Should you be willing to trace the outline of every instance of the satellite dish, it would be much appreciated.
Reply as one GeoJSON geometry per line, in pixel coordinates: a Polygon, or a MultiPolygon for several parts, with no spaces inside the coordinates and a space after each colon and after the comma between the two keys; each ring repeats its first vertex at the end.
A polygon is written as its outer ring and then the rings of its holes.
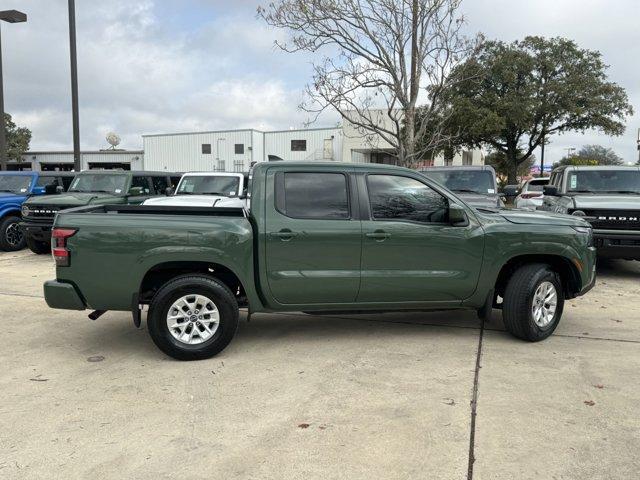
{"type": "Polygon", "coordinates": [[[120,144],[121,140],[121,138],[115,132],[111,132],[106,135],[106,141],[110,144],[112,149],[114,149],[120,144]]]}

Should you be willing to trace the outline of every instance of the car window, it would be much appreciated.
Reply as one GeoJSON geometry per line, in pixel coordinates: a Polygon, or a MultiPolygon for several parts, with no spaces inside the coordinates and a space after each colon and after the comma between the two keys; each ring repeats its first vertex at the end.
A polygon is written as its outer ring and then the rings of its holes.
{"type": "Polygon", "coordinates": [[[420,173],[444,186],[451,191],[458,193],[474,193],[483,195],[496,193],[495,188],[494,176],[491,171],[485,170],[468,170],[458,168],[451,170],[426,169],[420,173]]]}
{"type": "Polygon", "coordinates": [[[37,186],[41,187],[45,187],[48,185],[59,185],[59,183],[57,177],[40,175],[37,180],[36,185],[37,186]]]}
{"type": "Polygon", "coordinates": [[[293,218],[318,219],[350,219],[350,211],[348,197],[348,183],[346,175],[341,173],[295,172],[281,172],[276,175],[276,209],[281,213],[293,218]]]}
{"type": "Polygon", "coordinates": [[[402,220],[426,223],[446,223],[448,219],[448,200],[430,187],[415,179],[403,176],[374,174],[367,177],[368,190],[372,217],[376,220],[402,220]]]}
{"type": "Polygon", "coordinates": [[[541,192],[543,191],[543,187],[549,183],[549,179],[542,179],[538,180],[532,180],[529,182],[526,190],[530,192],[541,192]]]}
{"type": "Polygon", "coordinates": [[[61,177],[62,184],[64,188],[64,189],[66,192],[69,188],[72,182],[74,177],[70,176],[65,176],[61,177]]]}
{"type": "Polygon", "coordinates": [[[141,187],[142,189],[142,193],[145,194],[149,194],[150,192],[148,177],[144,176],[133,176],[132,180],[131,187],[141,187]]]}
{"type": "Polygon", "coordinates": [[[175,190],[180,181],[181,177],[179,176],[172,176],[171,178],[170,176],[171,183],[171,187],[175,190]]]}
{"type": "Polygon", "coordinates": [[[167,177],[161,176],[153,176],[155,177],[151,177],[154,191],[158,194],[164,194],[168,186],[168,182],[167,177]]]}
{"type": "Polygon", "coordinates": [[[70,186],[69,191],[74,192],[110,193],[113,194],[124,194],[124,190],[127,182],[127,176],[122,174],[108,174],[104,173],[98,174],[86,173],[82,173],[76,176],[75,176],[70,186]]]}

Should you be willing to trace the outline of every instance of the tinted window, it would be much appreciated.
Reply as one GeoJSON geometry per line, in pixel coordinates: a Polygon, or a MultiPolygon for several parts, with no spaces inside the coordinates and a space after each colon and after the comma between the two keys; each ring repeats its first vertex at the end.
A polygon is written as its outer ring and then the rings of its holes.
{"type": "Polygon", "coordinates": [[[493,175],[489,170],[472,170],[456,169],[454,170],[426,170],[421,172],[422,174],[446,187],[450,190],[457,193],[463,193],[492,194],[496,193],[493,175]]]}
{"type": "Polygon", "coordinates": [[[202,154],[211,154],[211,144],[202,144],[202,154]]]}
{"type": "Polygon", "coordinates": [[[448,219],[448,200],[428,186],[414,179],[406,177],[389,175],[369,175],[367,179],[372,216],[375,220],[405,220],[430,223],[445,223],[448,219]]]}
{"type": "Polygon", "coordinates": [[[235,154],[244,154],[244,144],[235,144],[235,154]]]}
{"type": "Polygon", "coordinates": [[[530,181],[527,187],[527,191],[532,192],[541,192],[543,191],[543,187],[549,183],[549,179],[544,179],[546,180],[542,180],[530,181]]]}
{"type": "Polygon", "coordinates": [[[291,151],[306,151],[306,140],[291,140],[291,151]]]}
{"type": "Polygon", "coordinates": [[[37,180],[36,185],[36,186],[45,187],[48,185],[58,185],[57,177],[40,175],[37,180]]]}
{"type": "Polygon", "coordinates": [[[132,179],[131,187],[141,187],[142,189],[142,193],[145,194],[149,194],[150,192],[148,177],[144,176],[134,176],[132,179]]]}
{"type": "Polygon", "coordinates": [[[182,177],[176,176],[172,176],[171,178],[170,176],[171,183],[171,187],[175,189],[179,183],[181,178],[182,177]]]}
{"type": "Polygon", "coordinates": [[[168,186],[168,182],[167,177],[162,176],[158,176],[156,177],[152,177],[152,182],[155,193],[160,194],[164,194],[168,186]]]}
{"type": "Polygon", "coordinates": [[[72,176],[63,176],[61,178],[64,189],[66,191],[68,190],[72,182],[74,177],[72,176]]]}
{"type": "Polygon", "coordinates": [[[288,216],[296,218],[329,219],[346,219],[350,217],[349,209],[347,177],[339,173],[309,173],[279,173],[276,177],[276,208],[282,213],[288,216]]]}

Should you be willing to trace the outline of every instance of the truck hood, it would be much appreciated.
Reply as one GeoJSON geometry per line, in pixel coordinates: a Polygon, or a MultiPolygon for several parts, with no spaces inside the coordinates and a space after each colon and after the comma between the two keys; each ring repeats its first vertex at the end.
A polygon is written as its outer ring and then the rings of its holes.
{"type": "Polygon", "coordinates": [[[563,214],[516,209],[510,210],[502,209],[499,213],[504,219],[512,223],[517,224],[546,225],[571,226],[575,226],[590,227],[589,223],[579,217],[563,214]]]}
{"type": "Polygon", "coordinates": [[[122,197],[120,196],[102,193],[95,193],[73,192],[71,193],[67,193],[52,195],[48,195],[44,197],[38,197],[28,201],[28,203],[36,203],[39,205],[61,206],[70,207],[83,206],[98,202],[102,204],[112,202],[120,204],[122,197]]]}
{"type": "Polygon", "coordinates": [[[499,206],[498,203],[499,196],[496,194],[486,194],[486,195],[474,193],[463,193],[454,191],[455,195],[462,199],[468,204],[473,207],[480,208],[496,208],[499,206]]]}
{"type": "Polygon", "coordinates": [[[6,192],[0,192],[0,204],[4,203],[5,202],[11,202],[20,201],[20,200],[25,198],[25,195],[17,195],[12,193],[6,192]]]}
{"type": "Polygon", "coordinates": [[[169,206],[200,207],[211,207],[215,205],[217,207],[242,207],[245,205],[244,200],[236,197],[229,197],[209,195],[173,195],[175,196],[153,198],[145,201],[142,205],[169,206]]]}
{"type": "Polygon", "coordinates": [[[591,210],[605,209],[606,210],[614,210],[618,209],[623,210],[631,210],[640,209],[640,195],[635,195],[631,194],[627,195],[619,194],[594,194],[590,195],[579,195],[573,196],[574,208],[580,209],[591,210]]]}

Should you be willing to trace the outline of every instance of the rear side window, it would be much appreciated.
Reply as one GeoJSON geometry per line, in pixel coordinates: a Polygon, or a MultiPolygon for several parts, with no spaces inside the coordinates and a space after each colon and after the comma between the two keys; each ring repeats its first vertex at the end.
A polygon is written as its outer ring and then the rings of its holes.
{"type": "Polygon", "coordinates": [[[61,179],[63,186],[63,187],[66,192],[69,188],[72,182],[74,177],[72,176],[62,176],[61,179]]]}
{"type": "Polygon", "coordinates": [[[276,175],[276,208],[279,212],[292,218],[311,219],[350,219],[350,213],[348,197],[348,181],[346,175],[339,173],[329,173],[307,172],[303,173],[287,172],[281,172],[276,175]]]}
{"type": "Polygon", "coordinates": [[[181,177],[179,176],[172,176],[173,177],[170,177],[171,182],[171,186],[174,190],[176,188],[180,181],[181,177]]]}
{"type": "Polygon", "coordinates": [[[167,177],[162,176],[158,176],[156,177],[152,177],[152,182],[155,193],[162,194],[164,194],[168,186],[168,184],[167,177]]]}
{"type": "Polygon", "coordinates": [[[448,219],[448,200],[443,196],[428,186],[419,181],[412,178],[394,175],[382,175],[376,174],[367,176],[368,190],[372,216],[374,220],[401,220],[425,223],[446,223],[448,219]]]}
{"type": "Polygon", "coordinates": [[[143,194],[149,194],[150,192],[149,182],[148,181],[148,177],[144,176],[134,176],[132,179],[131,187],[141,187],[142,189],[143,194]]]}

